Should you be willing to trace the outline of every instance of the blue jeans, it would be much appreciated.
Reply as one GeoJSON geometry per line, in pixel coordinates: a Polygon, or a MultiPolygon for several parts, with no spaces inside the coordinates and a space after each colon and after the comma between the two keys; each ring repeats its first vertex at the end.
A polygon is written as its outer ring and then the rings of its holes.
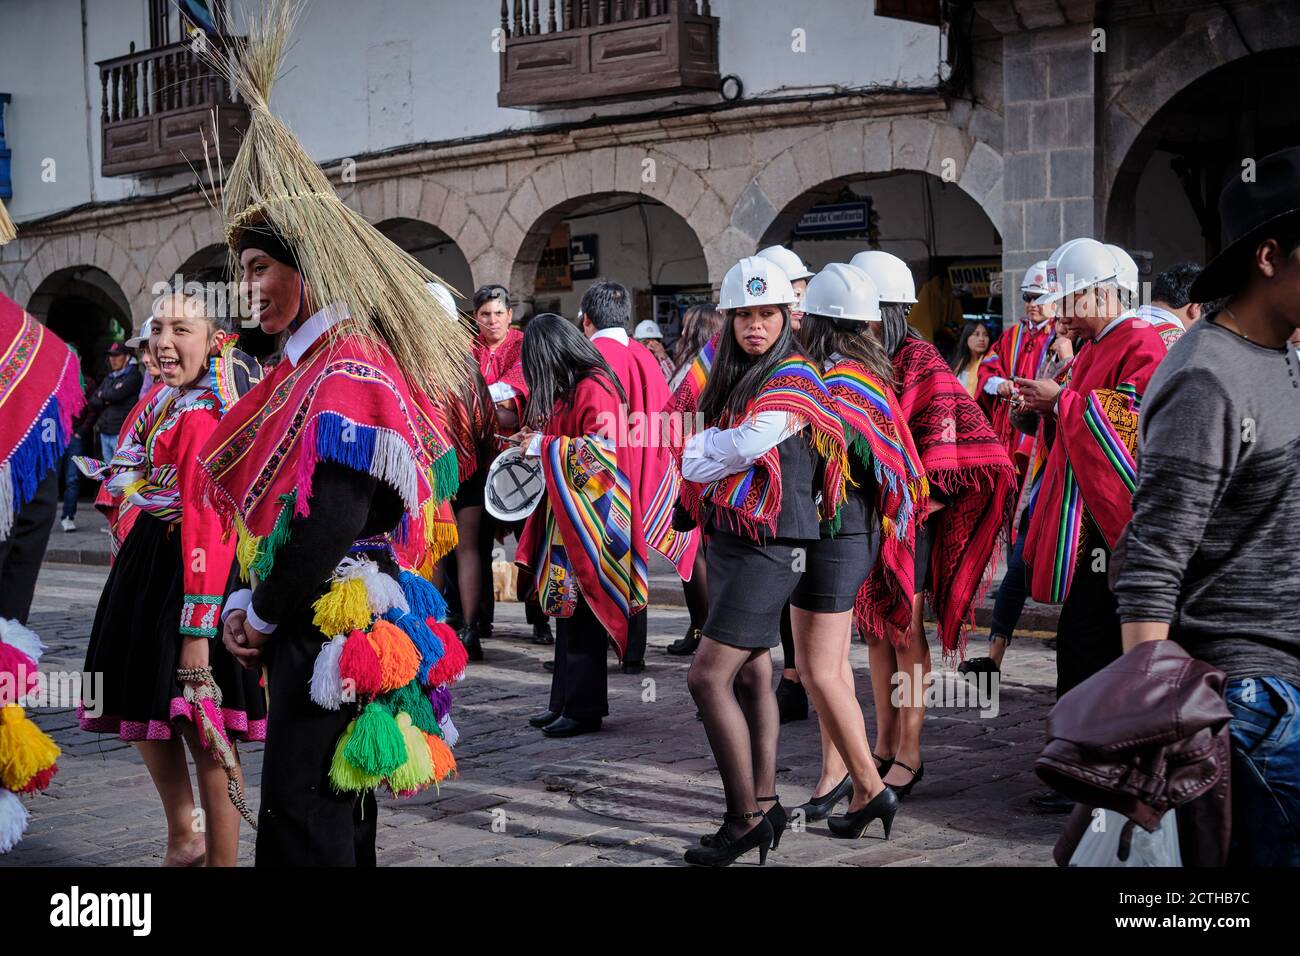
{"type": "Polygon", "coordinates": [[[1019,523],[1015,543],[1009,558],[1005,574],[996,595],[990,632],[990,642],[994,636],[1003,636],[1010,643],[1027,599],[1027,584],[1025,568],[1024,551],[1030,520],[1030,509],[1026,508],[1019,523]]]}
{"type": "Polygon", "coordinates": [[[1253,867],[1300,867],[1300,689],[1274,676],[1230,681],[1225,690],[1226,701],[1233,715],[1230,725],[1232,748],[1232,801],[1233,829],[1230,865],[1253,867]]]}
{"type": "Polygon", "coordinates": [[[106,465],[115,454],[118,443],[119,436],[115,435],[106,435],[101,433],[99,437],[100,438],[101,458],[106,465]]]}
{"type": "Polygon", "coordinates": [[[61,518],[67,519],[75,517],[77,509],[80,473],[72,461],[73,456],[79,456],[83,454],[81,437],[73,434],[65,451],[63,462],[64,479],[65,485],[61,518]]]}

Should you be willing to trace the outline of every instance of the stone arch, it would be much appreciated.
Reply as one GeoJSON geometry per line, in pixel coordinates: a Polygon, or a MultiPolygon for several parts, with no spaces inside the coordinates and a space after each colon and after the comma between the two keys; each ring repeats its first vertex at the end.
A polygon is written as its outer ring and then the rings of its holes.
{"type": "Polygon", "coordinates": [[[1183,93],[1199,81],[1232,75],[1224,68],[1248,59],[1295,47],[1296,30],[1300,27],[1300,13],[1292,3],[1264,3],[1235,9],[1231,16],[1224,9],[1207,9],[1189,14],[1181,30],[1173,33],[1170,41],[1107,93],[1102,151],[1104,161],[1103,194],[1099,197],[1105,212],[1103,235],[1117,242],[1128,242],[1132,224],[1124,220],[1138,181],[1159,135],[1159,117],[1183,93]]]}
{"type": "MultiPolygon", "coordinates": [[[[508,274],[511,291],[525,298],[531,297],[536,268],[548,233],[565,213],[596,197],[609,194],[628,194],[653,199],[667,207],[690,227],[703,250],[711,282],[717,283],[728,265],[711,250],[711,243],[725,228],[724,204],[715,189],[698,171],[662,149],[624,146],[570,153],[536,168],[512,164],[507,174],[514,186],[499,207],[492,225],[483,222],[472,235],[482,235],[482,248],[469,247],[457,238],[480,281],[500,281],[508,274]]],[[[481,208],[471,208],[468,222],[481,222],[481,208]]],[[[471,207],[482,207],[482,201],[477,197],[470,199],[471,207]]]]}
{"type": "MultiPolygon", "coordinates": [[[[538,212],[531,221],[518,246],[509,276],[509,287],[517,303],[531,302],[534,298],[536,274],[547,241],[554,230],[565,218],[598,200],[641,200],[654,198],[645,193],[616,189],[609,189],[567,198],[538,212]]],[[[704,273],[689,282],[708,281],[713,271],[696,227],[689,218],[661,201],[655,200],[656,205],[669,213],[694,241],[694,249],[676,250],[687,254],[676,256],[678,262],[696,257],[704,259],[704,273]]],[[[617,270],[608,270],[603,265],[598,271],[616,280],[621,278],[617,270]]],[[[590,214],[597,215],[602,211],[598,207],[590,210],[590,214]]],[[[608,253],[601,252],[602,258],[608,253]]],[[[652,285],[655,277],[651,276],[652,285]]]]}
{"type": "Polygon", "coordinates": [[[378,230],[400,247],[411,254],[437,275],[463,299],[471,298],[473,293],[473,274],[468,260],[452,238],[434,224],[408,216],[398,216],[375,223],[378,230]]]}
{"type": "Polygon", "coordinates": [[[103,365],[103,350],[111,340],[110,320],[117,322],[127,334],[132,331],[131,308],[127,297],[116,280],[104,270],[94,265],[73,265],[55,270],[43,278],[27,301],[26,309],[62,338],[77,347],[88,370],[97,375],[103,365]]]}
{"type": "MultiPolygon", "coordinates": [[[[905,171],[925,172],[955,184],[979,204],[1000,234],[1002,227],[1002,156],[998,151],[958,127],[925,116],[889,118],[865,118],[833,123],[811,136],[802,136],[775,152],[743,190],[733,208],[730,225],[724,237],[731,262],[757,248],[786,210],[797,207],[802,197],[815,194],[828,182],[842,182],[857,176],[905,171]]],[[[764,135],[755,136],[755,153],[764,150],[764,135]]]]}
{"type": "Polygon", "coordinates": [[[47,237],[27,259],[14,284],[14,300],[26,304],[28,311],[43,319],[49,302],[41,297],[55,283],[78,269],[94,269],[108,279],[115,291],[115,298],[125,314],[128,327],[132,324],[133,308],[140,289],[144,287],[143,275],[126,248],[116,241],[109,231],[47,237]]]}

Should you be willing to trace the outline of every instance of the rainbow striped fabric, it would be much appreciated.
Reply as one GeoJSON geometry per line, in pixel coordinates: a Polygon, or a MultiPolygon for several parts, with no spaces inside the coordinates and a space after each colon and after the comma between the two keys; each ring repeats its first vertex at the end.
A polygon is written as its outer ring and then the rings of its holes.
{"type": "Polygon", "coordinates": [[[1096,389],[1088,395],[1083,415],[1084,422],[1129,492],[1133,492],[1136,480],[1136,464],[1135,457],[1140,399],[1131,383],[1122,383],[1115,389],[1096,389]]]}
{"type": "Polygon", "coordinates": [[[563,617],[572,615],[576,602],[575,583],[602,623],[614,616],[626,618],[645,607],[648,599],[648,571],[645,560],[632,546],[632,508],[629,478],[619,469],[615,450],[606,448],[596,436],[577,438],[555,436],[544,441],[543,461],[548,487],[546,529],[536,562],[539,599],[546,614],[563,617]]]}

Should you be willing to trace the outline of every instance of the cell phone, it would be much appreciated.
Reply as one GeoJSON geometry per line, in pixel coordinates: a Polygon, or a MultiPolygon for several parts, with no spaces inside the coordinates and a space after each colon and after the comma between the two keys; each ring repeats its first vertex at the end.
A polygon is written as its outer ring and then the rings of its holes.
{"type": "Polygon", "coordinates": [[[505,442],[513,444],[519,444],[522,440],[512,436],[508,436],[498,433],[497,432],[496,437],[505,442]]]}

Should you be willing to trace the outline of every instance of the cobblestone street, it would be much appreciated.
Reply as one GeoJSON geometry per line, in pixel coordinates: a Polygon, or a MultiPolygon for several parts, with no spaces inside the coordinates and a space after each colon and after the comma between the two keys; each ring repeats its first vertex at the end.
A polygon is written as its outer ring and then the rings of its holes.
{"type": "MultiPolygon", "coordinates": [[[[530,644],[520,604],[503,604],[486,658],[458,687],[454,715],[463,737],[456,751],[461,778],[410,801],[381,800],[379,851],[384,865],[477,864],[568,865],[680,864],[682,849],[718,825],[723,797],[703,730],[685,686],[686,662],[663,651],[687,626],[684,609],[653,609],[646,672],[623,676],[611,659],[610,716],[600,734],[553,742],[527,725],[526,718],[544,707],[550,675],[541,667],[551,650],[530,644]]],[[[982,718],[974,707],[934,710],[928,715],[924,742],[926,777],[905,804],[886,843],[877,824],[859,842],[832,840],[821,823],[787,834],[769,865],[1047,865],[1062,818],[1035,814],[1026,799],[1041,788],[1031,769],[1052,697],[1053,655],[1031,636],[1011,649],[997,715],[982,718]]],[[[50,791],[32,802],[28,836],[0,865],[158,865],[166,838],[162,810],[147,773],[132,745],[79,731],[72,710],[37,709],[33,715],[65,751],[50,791]]],[[[51,646],[41,664],[51,670],[79,670],[106,568],[47,563],[40,580],[30,625],[51,646]]],[[[782,727],[777,787],[788,808],[808,798],[818,776],[819,750],[816,716],[782,727]]],[[[242,750],[250,803],[256,806],[262,747],[250,745],[242,750]]],[[[853,662],[871,726],[865,647],[854,645],[853,662]]],[[[254,833],[244,828],[241,862],[251,864],[254,833]]]]}

